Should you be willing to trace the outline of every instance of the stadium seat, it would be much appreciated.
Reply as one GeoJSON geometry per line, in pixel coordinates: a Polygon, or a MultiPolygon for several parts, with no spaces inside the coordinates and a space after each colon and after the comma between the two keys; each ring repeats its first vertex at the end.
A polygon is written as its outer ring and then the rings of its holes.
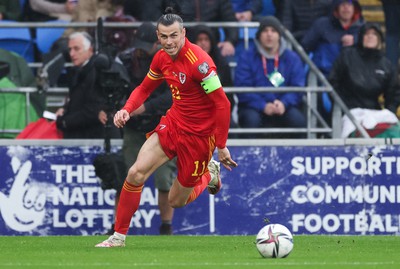
{"type": "MultiPolygon", "coordinates": [[[[36,43],[37,47],[42,54],[44,53],[48,53],[49,52],[51,47],[55,41],[61,37],[65,30],[65,28],[37,28],[36,31],[36,43]]],[[[68,22],[61,20],[52,20],[54,21],[49,21],[45,23],[54,24],[64,24],[68,22]]]]}
{"type": "Polygon", "coordinates": [[[28,62],[34,62],[34,47],[29,28],[25,27],[19,28],[1,28],[1,24],[12,23],[16,23],[16,21],[2,20],[0,23],[0,48],[7,50],[12,51],[20,55],[28,62]]]}

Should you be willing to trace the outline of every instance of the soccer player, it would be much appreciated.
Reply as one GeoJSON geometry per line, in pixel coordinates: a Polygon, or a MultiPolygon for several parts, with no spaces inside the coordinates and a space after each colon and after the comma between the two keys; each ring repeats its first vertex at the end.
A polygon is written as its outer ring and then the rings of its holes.
{"type": "Polygon", "coordinates": [[[230,122],[230,104],[222,88],[215,65],[210,56],[199,47],[191,43],[185,36],[186,32],[181,17],[175,14],[173,8],[167,7],[165,15],[161,16],[157,23],[157,35],[162,47],[153,58],[148,74],[143,81],[132,93],[123,108],[114,115],[114,123],[118,128],[122,128],[130,118],[130,114],[142,104],[151,93],[165,80],[169,85],[173,100],[172,106],[154,130],[148,134],[148,138],[141,148],[136,161],[130,168],[122,189],[116,215],[115,233],[106,240],[96,245],[96,247],[125,247],[125,239],[132,217],[139,207],[141,193],[144,183],[157,168],[167,161],[177,156],[177,178],[170,189],[169,198],[169,204],[175,208],[182,207],[193,201],[207,188],[210,194],[216,194],[221,188],[220,170],[219,163],[211,159],[216,146],[218,153],[218,158],[225,168],[231,171],[238,164],[232,159],[226,144],[230,122]]]}

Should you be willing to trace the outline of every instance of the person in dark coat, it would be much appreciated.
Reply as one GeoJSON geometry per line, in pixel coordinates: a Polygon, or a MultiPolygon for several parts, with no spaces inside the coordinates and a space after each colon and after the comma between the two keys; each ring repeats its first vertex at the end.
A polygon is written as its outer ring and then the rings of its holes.
{"type": "Polygon", "coordinates": [[[104,138],[104,128],[107,118],[103,116],[106,104],[106,100],[100,89],[98,71],[96,67],[93,49],[92,38],[85,32],[77,32],[70,35],[68,43],[69,52],[73,66],[72,71],[72,80],[69,89],[69,93],[68,100],[63,108],[58,109],[56,113],[57,117],[56,123],[58,129],[62,130],[65,139],[83,139],[104,138]]]}
{"type": "Polygon", "coordinates": [[[335,63],[329,76],[329,81],[340,96],[349,109],[358,108],[379,110],[383,108],[379,102],[379,96],[383,95],[384,99],[384,107],[395,114],[400,102],[400,90],[396,73],[393,65],[388,58],[385,57],[382,52],[383,44],[383,34],[380,28],[377,24],[367,23],[360,29],[359,39],[356,46],[344,49],[342,51],[335,63]]]}
{"type": "Polygon", "coordinates": [[[280,19],[282,23],[293,35],[299,42],[302,38],[307,30],[310,28],[314,21],[321,17],[329,15],[331,10],[332,0],[283,0],[282,7],[282,14],[280,19]]]}
{"type": "Polygon", "coordinates": [[[316,65],[324,75],[329,76],[328,75],[333,63],[343,47],[351,46],[356,43],[359,30],[364,22],[361,11],[361,7],[358,1],[354,0],[334,0],[332,3],[332,11],[331,15],[322,17],[316,20],[311,27],[305,34],[301,42],[302,45],[307,52],[313,52],[313,60],[316,65]]]}
{"type": "MultiPolygon", "coordinates": [[[[361,29],[357,46],[343,49],[339,57],[335,62],[329,77],[330,82],[348,107],[355,120],[363,126],[371,137],[387,137],[396,138],[400,137],[400,128],[396,114],[396,110],[400,103],[400,89],[397,80],[397,75],[391,62],[381,52],[383,44],[383,35],[378,25],[371,23],[366,23],[361,29]]],[[[347,115],[343,115],[342,122],[341,138],[360,136],[354,125],[349,119],[347,115]]]]}
{"type": "MultiPolygon", "coordinates": [[[[338,56],[342,48],[354,45],[357,41],[359,31],[364,22],[362,15],[361,7],[358,1],[354,0],[332,0],[332,10],[330,15],[322,17],[314,21],[310,29],[307,31],[302,39],[301,44],[308,53],[312,53],[312,59],[315,64],[327,78],[334,62],[338,56]]],[[[330,124],[331,120],[332,106],[332,102],[326,91],[318,95],[318,111],[327,123],[330,124]]]]}

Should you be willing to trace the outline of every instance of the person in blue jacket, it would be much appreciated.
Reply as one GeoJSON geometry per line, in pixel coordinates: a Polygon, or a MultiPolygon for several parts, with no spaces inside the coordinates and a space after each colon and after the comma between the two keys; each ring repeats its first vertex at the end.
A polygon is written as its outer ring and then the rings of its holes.
{"type": "Polygon", "coordinates": [[[333,64],[343,47],[351,46],[357,43],[358,35],[360,29],[364,22],[362,15],[361,7],[358,1],[354,0],[334,0],[332,3],[332,12],[330,16],[325,16],[318,19],[314,22],[309,30],[305,34],[301,42],[302,45],[307,52],[313,52],[313,60],[316,65],[326,77],[328,76],[333,64]]]}
{"type": "MultiPolygon", "coordinates": [[[[314,22],[309,30],[304,34],[301,44],[308,53],[312,53],[312,60],[326,78],[328,77],[334,62],[338,57],[343,48],[352,46],[357,43],[360,29],[364,23],[361,7],[358,1],[354,0],[332,0],[332,13],[328,16],[321,17],[314,22]]],[[[318,94],[318,104],[317,109],[326,122],[331,123],[332,103],[327,93],[318,94]]]]}
{"type": "MultiPolygon", "coordinates": [[[[306,126],[306,120],[302,108],[302,93],[290,92],[285,92],[278,89],[281,87],[305,87],[305,74],[303,64],[297,53],[291,50],[287,49],[287,45],[282,35],[282,27],[278,19],[272,16],[268,16],[261,20],[253,45],[241,54],[235,71],[235,86],[240,87],[273,87],[277,89],[275,93],[269,92],[251,92],[238,94],[239,104],[238,102],[239,125],[243,128],[274,127],[284,127],[301,128],[306,126]]],[[[298,138],[303,136],[297,134],[298,138]]]]}

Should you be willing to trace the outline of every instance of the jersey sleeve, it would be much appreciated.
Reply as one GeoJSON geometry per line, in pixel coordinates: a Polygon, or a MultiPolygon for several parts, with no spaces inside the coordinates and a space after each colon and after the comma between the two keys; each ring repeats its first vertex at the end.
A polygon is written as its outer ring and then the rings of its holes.
{"type": "Polygon", "coordinates": [[[146,76],[140,85],[135,88],[132,92],[122,109],[123,109],[131,113],[139,107],[150,95],[164,80],[164,78],[161,72],[158,67],[158,57],[155,57],[159,54],[156,54],[150,66],[150,68],[146,76]]]}
{"type": "Polygon", "coordinates": [[[203,54],[197,66],[197,70],[193,70],[193,76],[199,81],[202,88],[210,99],[214,104],[216,109],[216,145],[218,148],[222,148],[226,147],[226,141],[227,141],[230,123],[230,103],[224,91],[218,76],[217,72],[216,67],[212,59],[207,54],[205,55],[203,54]]]}
{"type": "Polygon", "coordinates": [[[228,134],[230,125],[230,103],[222,87],[217,90],[213,92],[208,95],[210,99],[214,102],[216,109],[216,146],[221,149],[226,147],[226,142],[228,138],[228,134]]]}

